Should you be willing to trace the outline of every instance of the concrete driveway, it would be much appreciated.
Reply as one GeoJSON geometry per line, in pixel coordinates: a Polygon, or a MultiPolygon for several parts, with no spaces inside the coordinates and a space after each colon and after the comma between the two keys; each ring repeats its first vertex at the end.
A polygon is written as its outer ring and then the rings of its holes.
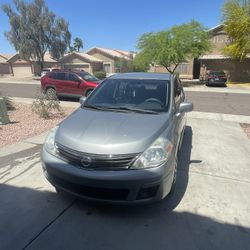
{"type": "Polygon", "coordinates": [[[99,204],[92,204],[63,194],[57,195],[43,176],[39,156],[41,146],[39,140],[30,140],[15,146],[0,150],[0,186],[0,249],[122,249],[126,250],[137,249],[186,249],[250,249],[250,141],[238,123],[207,117],[190,115],[181,151],[176,190],[173,195],[159,203],[146,206],[134,207],[106,206],[99,204]]]}

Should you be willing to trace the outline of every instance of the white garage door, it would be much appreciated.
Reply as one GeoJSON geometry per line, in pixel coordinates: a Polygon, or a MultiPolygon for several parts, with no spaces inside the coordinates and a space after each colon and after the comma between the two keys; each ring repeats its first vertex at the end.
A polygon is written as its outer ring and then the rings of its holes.
{"type": "Polygon", "coordinates": [[[20,65],[13,65],[13,72],[14,76],[21,77],[27,77],[32,76],[31,66],[29,65],[24,64],[24,65],[22,64],[20,65]]]}

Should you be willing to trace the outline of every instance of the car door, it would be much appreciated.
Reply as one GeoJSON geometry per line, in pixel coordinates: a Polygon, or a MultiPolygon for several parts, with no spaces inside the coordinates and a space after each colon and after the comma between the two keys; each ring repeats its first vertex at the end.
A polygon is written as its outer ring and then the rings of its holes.
{"type": "Polygon", "coordinates": [[[177,150],[179,145],[179,144],[182,137],[183,130],[185,125],[185,113],[179,113],[179,109],[180,103],[182,103],[185,99],[185,97],[183,89],[181,82],[178,78],[179,77],[175,77],[174,82],[174,110],[175,108],[173,119],[175,128],[174,129],[174,138],[175,136],[174,143],[177,150]]]}
{"type": "Polygon", "coordinates": [[[58,72],[54,73],[56,74],[56,79],[55,77],[54,82],[56,86],[57,90],[59,94],[63,94],[67,93],[67,73],[63,72],[58,72]]]}
{"type": "Polygon", "coordinates": [[[80,87],[81,80],[77,76],[76,74],[69,72],[68,75],[68,90],[70,93],[71,94],[82,96],[83,94],[83,92],[81,88],[80,87]]]}

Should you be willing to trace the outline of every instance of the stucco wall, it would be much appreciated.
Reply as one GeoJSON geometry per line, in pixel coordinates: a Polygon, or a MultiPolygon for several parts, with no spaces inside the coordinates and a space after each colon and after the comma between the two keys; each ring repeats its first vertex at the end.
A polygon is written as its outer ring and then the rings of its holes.
{"type": "Polygon", "coordinates": [[[217,33],[219,34],[215,34],[211,39],[212,45],[213,46],[212,49],[209,54],[212,55],[222,55],[223,53],[223,48],[227,45],[229,41],[228,40],[228,36],[224,33],[217,33]]]}
{"type": "Polygon", "coordinates": [[[97,51],[93,51],[89,53],[88,54],[97,58],[103,61],[103,63],[110,63],[111,67],[111,72],[109,73],[114,73],[115,71],[115,60],[110,57],[106,56],[103,54],[97,51]]]}

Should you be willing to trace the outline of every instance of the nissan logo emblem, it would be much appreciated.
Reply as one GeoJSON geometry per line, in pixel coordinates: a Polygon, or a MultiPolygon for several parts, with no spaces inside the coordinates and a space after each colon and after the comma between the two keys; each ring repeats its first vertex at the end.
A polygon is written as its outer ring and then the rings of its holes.
{"type": "Polygon", "coordinates": [[[90,157],[84,157],[81,159],[81,163],[83,167],[89,167],[90,166],[92,161],[90,157]]]}

